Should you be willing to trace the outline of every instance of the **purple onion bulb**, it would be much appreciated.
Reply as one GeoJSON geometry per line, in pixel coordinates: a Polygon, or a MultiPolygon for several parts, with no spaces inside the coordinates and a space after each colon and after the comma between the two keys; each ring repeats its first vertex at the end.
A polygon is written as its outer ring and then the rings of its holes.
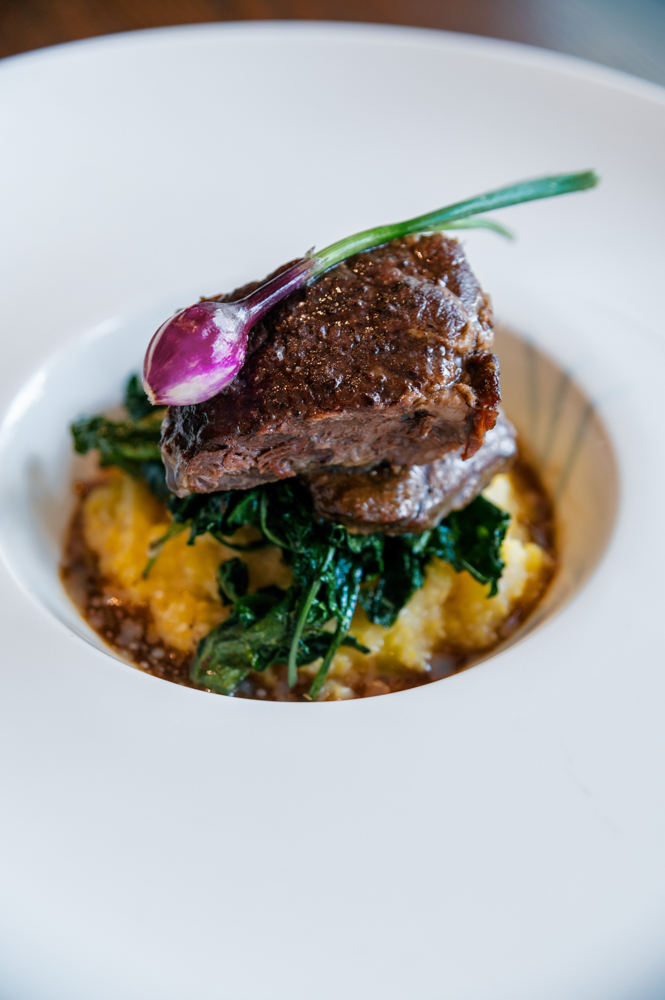
{"type": "Polygon", "coordinates": [[[184,309],[168,320],[157,330],[150,343],[145,357],[143,383],[151,402],[155,405],[187,405],[211,398],[231,383],[244,363],[248,335],[247,310],[239,307],[239,303],[223,303],[204,301],[184,309]]]}

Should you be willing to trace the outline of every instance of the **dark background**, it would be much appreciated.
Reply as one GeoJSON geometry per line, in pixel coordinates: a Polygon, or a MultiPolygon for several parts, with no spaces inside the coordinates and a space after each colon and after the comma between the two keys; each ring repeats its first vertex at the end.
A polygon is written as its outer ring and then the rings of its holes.
{"type": "Polygon", "coordinates": [[[665,0],[0,0],[0,57],[32,49],[91,36],[157,26],[198,22],[273,19],[341,20],[403,24],[481,34],[523,42],[580,56],[665,84],[665,0]]]}

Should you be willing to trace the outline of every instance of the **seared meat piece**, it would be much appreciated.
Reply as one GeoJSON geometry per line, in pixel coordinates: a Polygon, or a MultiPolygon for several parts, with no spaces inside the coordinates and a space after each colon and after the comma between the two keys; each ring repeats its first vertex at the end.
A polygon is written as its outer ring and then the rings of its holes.
{"type": "Polygon", "coordinates": [[[385,464],[369,470],[342,468],[321,469],[303,477],[309,487],[316,512],[326,519],[343,524],[360,533],[380,531],[389,535],[419,532],[435,526],[453,510],[462,509],[488,485],[494,475],[510,467],[517,454],[515,430],[503,414],[499,413],[496,425],[486,433],[484,443],[472,457],[464,460],[459,449],[430,464],[409,466],[397,469],[385,464]]]}
{"type": "MultiPolygon", "coordinates": [[[[437,234],[398,241],[355,256],[280,303],[251,331],[246,363],[233,384],[206,403],[170,408],[163,428],[162,449],[170,488],[179,495],[245,487],[298,474],[323,465],[369,467],[383,461],[400,465],[426,464],[461,448],[465,457],[472,456],[495,421],[500,396],[497,359],[490,351],[493,338],[490,307],[457,241],[437,234]]],[[[241,298],[257,285],[237,290],[229,299],[241,298]]]]}

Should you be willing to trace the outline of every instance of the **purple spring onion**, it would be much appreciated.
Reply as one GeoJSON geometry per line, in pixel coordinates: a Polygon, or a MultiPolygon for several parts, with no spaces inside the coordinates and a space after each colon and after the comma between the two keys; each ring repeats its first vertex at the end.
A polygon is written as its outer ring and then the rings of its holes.
{"type": "Polygon", "coordinates": [[[599,179],[594,171],[558,175],[522,182],[467,200],[403,222],[374,228],[354,235],[301,259],[243,299],[232,303],[204,301],[184,309],[166,321],[155,333],[149,345],[144,362],[143,385],[152,403],[158,405],[183,405],[203,402],[213,397],[230,384],[243,366],[249,330],[278,302],[334,266],[353,255],[414,233],[477,227],[488,228],[507,236],[512,235],[501,224],[486,218],[478,218],[482,213],[516,204],[595,187],[599,179]]]}

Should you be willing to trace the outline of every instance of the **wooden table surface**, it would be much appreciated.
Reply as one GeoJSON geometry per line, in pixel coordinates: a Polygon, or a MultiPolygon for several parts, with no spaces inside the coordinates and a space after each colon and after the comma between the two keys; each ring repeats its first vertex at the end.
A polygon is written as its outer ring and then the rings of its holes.
{"type": "Polygon", "coordinates": [[[665,0],[0,0],[0,57],[40,47],[103,34],[167,25],[201,22],[271,19],[343,20],[415,25],[505,38],[566,52],[610,65],[665,84],[665,0]]]}

